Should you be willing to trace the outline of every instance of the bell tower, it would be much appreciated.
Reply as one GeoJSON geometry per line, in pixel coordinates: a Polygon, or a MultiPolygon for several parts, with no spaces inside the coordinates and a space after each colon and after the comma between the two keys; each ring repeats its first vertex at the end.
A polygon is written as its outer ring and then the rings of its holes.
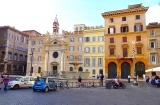
{"type": "Polygon", "coordinates": [[[59,25],[57,15],[56,16],[53,23],[53,34],[58,34],[59,32],[59,25]]]}

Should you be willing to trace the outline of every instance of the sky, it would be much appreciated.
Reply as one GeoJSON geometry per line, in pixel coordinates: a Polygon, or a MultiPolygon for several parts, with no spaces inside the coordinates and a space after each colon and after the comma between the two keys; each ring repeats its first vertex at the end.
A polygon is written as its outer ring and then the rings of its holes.
{"type": "Polygon", "coordinates": [[[84,24],[87,26],[97,26],[103,25],[104,27],[104,20],[101,14],[102,13],[109,11],[119,10],[128,8],[128,5],[143,3],[143,6],[148,6],[150,7],[146,15],[146,18],[147,24],[150,22],[160,21],[160,6],[158,6],[159,0],[0,0],[0,26],[3,26],[8,25],[12,27],[14,26],[17,29],[21,31],[28,30],[35,30],[43,34],[47,33],[47,31],[51,33],[53,30],[53,22],[55,18],[56,14],[57,15],[60,27],[59,31],[61,34],[62,30],[62,29],[68,31],[73,31],[73,28],[75,24],[84,24]]]}

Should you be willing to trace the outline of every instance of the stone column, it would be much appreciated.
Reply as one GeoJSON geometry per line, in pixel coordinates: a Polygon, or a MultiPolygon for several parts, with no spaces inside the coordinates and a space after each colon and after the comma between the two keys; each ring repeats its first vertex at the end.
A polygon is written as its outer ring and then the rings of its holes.
{"type": "Polygon", "coordinates": [[[49,57],[48,52],[48,48],[46,49],[45,60],[45,66],[44,75],[47,75],[48,71],[48,55],[49,57]]]}
{"type": "Polygon", "coordinates": [[[62,53],[61,58],[61,70],[62,72],[64,67],[63,65],[64,61],[63,63],[63,57],[64,59],[63,54],[64,56],[63,52],[64,53],[62,48],[61,53],[62,53]]]}
{"type": "Polygon", "coordinates": [[[9,40],[8,39],[6,44],[7,46],[5,48],[5,52],[4,65],[4,72],[6,73],[7,72],[7,68],[8,56],[8,44],[9,40]]]}

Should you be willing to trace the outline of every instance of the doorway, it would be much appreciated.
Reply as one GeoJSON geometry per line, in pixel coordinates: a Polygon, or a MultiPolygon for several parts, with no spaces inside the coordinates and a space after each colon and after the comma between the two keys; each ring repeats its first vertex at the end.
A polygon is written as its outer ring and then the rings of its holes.
{"type": "Polygon", "coordinates": [[[53,66],[53,75],[56,76],[57,74],[57,66],[53,66]]]}

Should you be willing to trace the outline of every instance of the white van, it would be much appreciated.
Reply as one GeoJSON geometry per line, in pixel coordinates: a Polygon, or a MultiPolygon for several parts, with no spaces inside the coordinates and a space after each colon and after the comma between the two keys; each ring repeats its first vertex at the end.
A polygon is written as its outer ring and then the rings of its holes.
{"type": "MultiPolygon", "coordinates": [[[[27,88],[25,87],[31,88],[32,88],[32,87],[34,84],[36,77],[30,76],[19,76],[17,77],[13,80],[9,81],[8,86],[10,88],[16,89],[23,88],[27,88]]],[[[12,77],[11,76],[11,78],[12,78],[12,77]]]]}

